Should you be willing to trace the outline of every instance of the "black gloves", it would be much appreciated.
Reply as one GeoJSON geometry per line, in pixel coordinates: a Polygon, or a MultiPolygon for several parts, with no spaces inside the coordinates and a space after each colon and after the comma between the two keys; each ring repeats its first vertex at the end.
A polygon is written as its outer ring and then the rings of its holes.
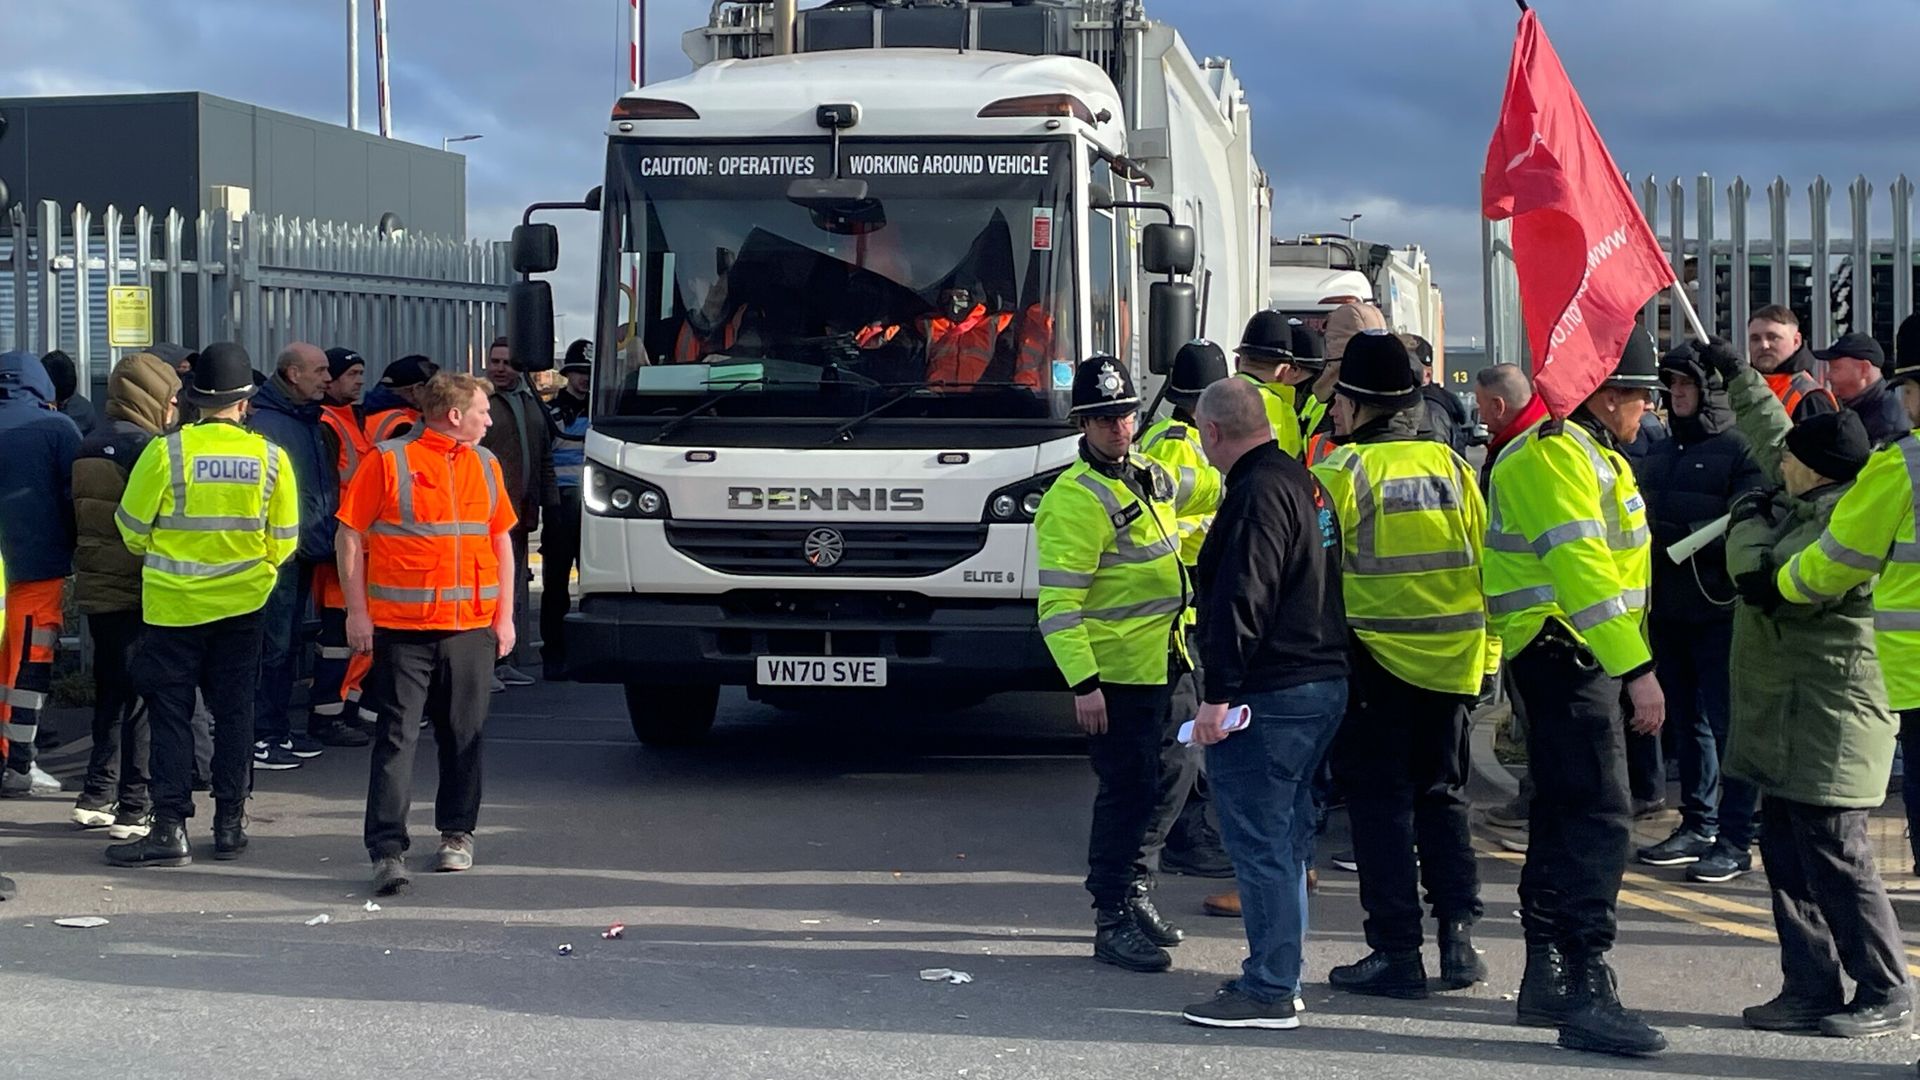
{"type": "Polygon", "coordinates": [[[1720,375],[1728,384],[1747,366],[1746,362],[1725,339],[1715,336],[1705,343],[1692,343],[1699,361],[1710,370],[1720,375]]]}
{"type": "Polygon", "coordinates": [[[1779,524],[1776,518],[1776,504],[1773,491],[1756,489],[1744,492],[1735,498],[1728,508],[1732,525],[1748,520],[1757,518],[1766,521],[1770,526],[1779,524]]]}
{"type": "Polygon", "coordinates": [[[1742,599],[1765,614],[1770,615],[1784,603],[1784,598],[1779,590],[1776,578],[1777,569],[1768,558],[1756,569],[1735,577],[1734,584],[1742,599]]]}

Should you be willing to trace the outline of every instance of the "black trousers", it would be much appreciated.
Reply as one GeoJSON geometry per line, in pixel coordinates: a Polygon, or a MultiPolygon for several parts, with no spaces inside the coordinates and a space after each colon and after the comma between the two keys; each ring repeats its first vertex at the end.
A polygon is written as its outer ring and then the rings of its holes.
{"type": "Polygon", "coordinates": [[[121,812],[136,815],[149,810],[150,727],[146,707],[132,687],[128,669],[130,654],[145,628],[140,610],[88,614],[87,621],[94,645],[93,675],[95,694],[92,731],[93,744],[80,802],[97,808],[117,801],[121,812]]]}
{"type": "Polygon", "coordinates": [[[1198,794],[1202,747],[1181,744],[1177,737],[1180,725],[1195,717],[1199,703],[1199,679],[1194,671],[1177,669],[1170,674],[1170,703],[1162,733],[1158,795],[1142,845],[1140,864],[1155,874],[1160,870],[1160,858],[1187,812],[1190,803],[1200,803],[1200,811],[1204,813],[1204,795],[1198,794]]]}
{"type": "Polygon", "coordinates": [[[1598,955],[1610,949],[1617,932],[1616,902],[1631,847],[1630,808],[1619,680],[1608,676],[1588,650],[1552,624],[1509,662],[1526,713],[1529,761],[1534,783],[1528,850],[1519,888],[1524,936],[1528,944],[1556,944],[1572,956],[1598,955]]]}
{"type": "Polygon", "coordinates": [[[581,537],[581,500],[579,487],[562,487],[560,491],[560,509],[543,520],[541,553],[543,557],[542,573],[543,593],[540,612],[543,663],[547,666],[565,668],[564,620],[570,609],[570,577],[579,557],[581,537]]]}
{"type": "Polygon", "coordinates": [[[1367,915],[1365,933],[1370,948],[1387,952],[1417,950],[1423,941],[1419,885],[1425,884],[1426,902],[1438,921],[1477,920],[1483,912],[1464,790],[1469,774],[1468,697],[1435,692],[1408,684],[1381,666],[1365,646],[1354,641],[1347,713],[1330,750],[1334,779],[1347,794],[1354,855],[1358,865],[1360,898],[1367,915]]]}
{"type": "Polygon", "coordinates": [[[1169,713],[1170,686],[1104,685],[1109,730],[1103,735],[1089,736],[1089,759],[1098,780],[1090,833],[1086,886],[1098,909],[1120,905],[1133,884],[1150,873],[1142,858],[1147,836],[1161,805],[1162,750],[1169,713]]]}
{"type": "Polygon", "coordinates": [[[133,651],[132,669],[135,689],[147,699],[151,742],[151,785],[154,816],[161,820],[184,820],[194,816],[191,782],[195,764],[194,710],[196,689],[203,696],[212,718],[213,748],[211,784],[216,806],[239,806],[251,792],[255,697],[260,676],[262,621],[258,611],[192,627],[147,626],[133,651]]]}
{"type": "Polygon", "coordinates": [[[1806,805],[1768,796],[1762,800],[1760,841],[1780,945],[1785,994],[1800,1000],[1833,1003],[1843,1002],[1842,970],[1857,983],[1856,1005],[1878,1005],[1907,994],[1906,966],[1900,930],[1875,864],[1873,847],[1867,836],[1868,810],[1806,805]]]}
{"type": "Polygon", "coordinates": [[[489,712],[491,680],[498,642],[490,628],[455,632],[376,629],[371,667],[363,699],[377,716],[363,838],[373,859],[402,854],[410,847],[406,821],[411,802],[415,750],[423,717],[431,721],[438,751],[439,785],[435,800],[435,826],[441,833],[472,832],[477,823],[482,783],[482,731],[489,712]]]}

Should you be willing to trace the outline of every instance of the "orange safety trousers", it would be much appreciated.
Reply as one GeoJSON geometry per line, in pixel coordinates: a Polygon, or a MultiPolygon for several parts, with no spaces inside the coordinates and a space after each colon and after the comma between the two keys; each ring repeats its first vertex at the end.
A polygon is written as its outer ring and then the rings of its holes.
{"type": "Polygon", "coordinates": [[[63,623],[64,578],[29,582],[11,581],[7,582],[4,645],[0,650],[0,686],[9,688],[0,707],[0,755],[23,764],[33,761],[32,746],[51,689],[54,652],[63,623]],[[13,748],[15,741],[25,745],[20,751],[13,748]]]}

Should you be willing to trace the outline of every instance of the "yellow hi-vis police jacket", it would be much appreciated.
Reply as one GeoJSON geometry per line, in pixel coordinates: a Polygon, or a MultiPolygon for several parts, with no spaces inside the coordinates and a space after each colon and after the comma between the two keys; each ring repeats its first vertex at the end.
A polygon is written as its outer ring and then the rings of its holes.
{"type": "Polygon", "coordinates": [[[143,621],[155,626],[195,626],[261,609],[276,581],[279,566],[296,551],[300,522],[295,478],[287,453],[264,438],[228,421],[210,419],[150,441],[135,464],[115,518],[128,550],[143,559],[143,621]]]}
{"type": "Polygon", "coordinates": [[[1503,655],[1515,656],[1535,639],[1550,618],[1562,624],[1589,648],[1609,675],[1620,677],[1651,663],[1644,626],[1651,572],[1651,542],[1644,502],[1626,460],[1578,423],[1541,420],[1503,449],[1490,472],[1490,524],[1484,547],[1484,576],[1490,627],[1500,638],[1503,655]]]}
{"type": "Polygon", "coordinates": [[[1482,578],[1482,547],[1488,513],[1470,466],[1446,445],[1424,440],[1398,439],[1341,446],[1312,470],[1329,493],[1343,531],[1343,592],[1348,625],[1370,652],[1391,674],[1414,686],[1446,694],[1477,695],[1484,677],[1498,670],[1498,640],[1489,638],[1482,578]]]}
{"type": "Polygon", "coordinates": [[[1144,500],[1127,485],[1096,470],[1082,456],[1055,481],[1043,498],[1035,520],[1039,578],[1038,613],[1042,635],[1068,686],[1082,694],[1104,683],[1151,686],[1168,681],[1170,649],[1185,647],[1172,631],[1189,600],[1190,590],[1179,558],[1178,519],[1182,514],[1208,514],[1218,509],[1221,487],[1218,473],[1181,468],[1177,473],[1135,453],[1126,464],[1148,484],[1144,500]]]}
{"type": "MultiPolygon", "coordinates": [[[[1219,475],[1205,457],[1196,426],[1190,422],[1170,418],[1162,420],[1149,429],[1139,444],[1141,453],[1164,466],[1178,479],[1183,469],[1212,473],[1215,485],[1221,483],[1219,475]]],[[[1182,514],[1178,519],[1180,561],[1188,568],[1193,568],[1214,516],[1211,512],[1182,514]]]]}
{"type": "Polygon", "coordinates": [[[1301,455],[1304,442],[1299,417],[1294,406],[1296,391],[1292,386],[1267,382],[1249,373],[1241,372],[1237,376],[1249,382],[1262,391],[1262,399],[1268,419],[1274,431],[1276,440],[1283,451],[1298,459],[1301,455]]]}
{"type": "Polygon", "coordinates": [[[1306,440],[1310,438],[1328,412],[1331,403],[1322,401],[1311,392],[1311,384],[1308,385],[1305,402],[1296,402],[1296,410],[1303,448],[1306,440]]]}
{"type": "Polygon", "coordinates": [[[1920,514],[1920,432],[1878,450],[1836,506],[1827,527],[1817,541],[1791,558],[1778,572],[1777,583],[1784,598],[1799,605],[1832,600],[1880,574],[1873,587],[1875,642],[1892,709],[1905,711],[1920,708],[1920,534],[1916,534],[1916,514],[1920,514]]]}

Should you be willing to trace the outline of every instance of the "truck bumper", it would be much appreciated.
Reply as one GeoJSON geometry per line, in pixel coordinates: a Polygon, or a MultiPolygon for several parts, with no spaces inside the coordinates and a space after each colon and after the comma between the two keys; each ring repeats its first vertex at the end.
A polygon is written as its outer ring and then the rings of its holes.
{"type": "Polygon", "coordinates": [[[886,658],[889,690],[963,689],[972,693],[1066,688],[1039,634],[1033,600],[937,600],[910,593],[734,592],[717,597],[615,594],[588,595],[566,619],[566,656],[570,674],[582,682],[753,686],[758,656],[886,658]]]}

